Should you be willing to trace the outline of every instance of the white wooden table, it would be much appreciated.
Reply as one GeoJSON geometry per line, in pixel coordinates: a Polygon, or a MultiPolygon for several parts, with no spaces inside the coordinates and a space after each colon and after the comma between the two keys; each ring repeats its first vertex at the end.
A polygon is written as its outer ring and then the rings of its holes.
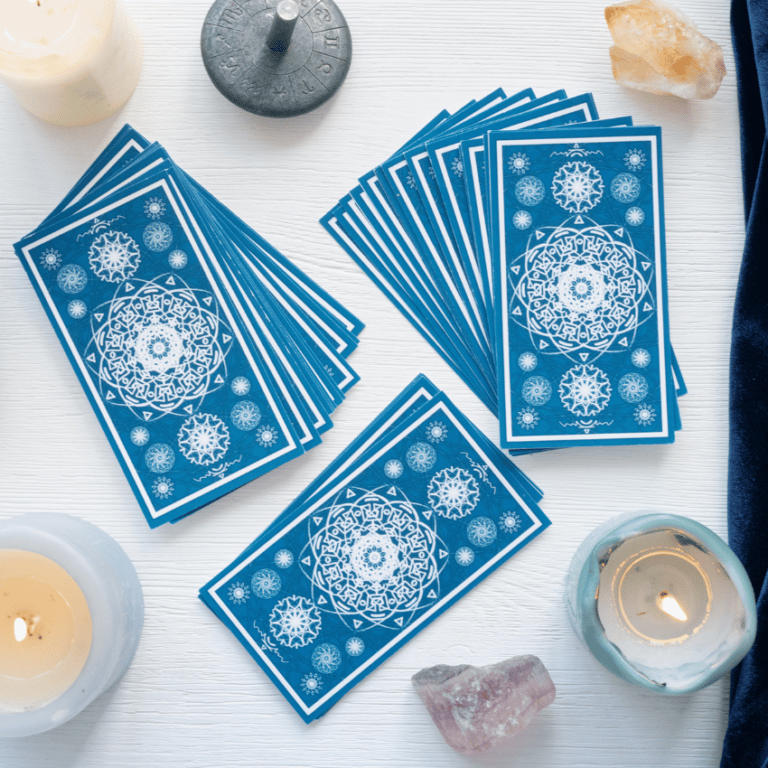
{"type": "Polygon", "coordinates": [[[727,680],[684,698],[664,698],[630,686],[607,673],[573,636],[562,602],[562,579],[575,548],[594,526],[617,513],[654,508],[690,516],[726,535],[727,387],[731,314],[743,239],[736,91],[727,2],[681,0],[680,6],[725,50],[728,75],[714,101],[694,104],[625,90],[613,83],[607,51],[611,41],[599,0],[483,0],[341,0],[355,43],[349,79],[335,98],[314,113],[282,122],[255,117],[234,107],[215,91],[202,66],[198,38],[209,0],[128,0],[146,45],[142,79],[127,106],[110,120],[81,130],[51,127],[27,115],[4,88],[0,93],[0,517],[36,510],[56,510],[81,516],[111,533],[134,560],[146,594],[146,626],[137,656],[122,680],[78,717],[57,730],[29,739],[0,741],[2,768],[147,766],[222,767],[455,766],[701,768],[718,766],[727,713],[727,680]],[[499,428],[493,417],[321,228],[316,221],[363,173],[380,162],[442,107],[452,109],[501,85],[510,93],[530,85],[540,94],[563,86],[572,95],[591,89],[603,118],[631,114],[637,123],[663,126],[669,288],[672,338],[691,393],[680,402],[684,429],[674,445],[573,449],[519,459],[519,464],[545,490],[543,508],[553,521],[552,527],[414,639],[311,727],[302,722],[226,628],[196,599],[198,588],[240,552],[418,372],[425,372],[492,438],[499,428]],[[176,161],[366,322],[361,344],[350,360],[363,378],[339,410],[322,446],[175,525],[150,531],[11,245],[38,224],[125,121],[165,145],[176,161]],[[463,757],[445,744],[409,683],[413,672],[436,663],[488,664],[524,652],[542,658],[557,685],[557,700],[504,749],[475,760],[463,757]]]}

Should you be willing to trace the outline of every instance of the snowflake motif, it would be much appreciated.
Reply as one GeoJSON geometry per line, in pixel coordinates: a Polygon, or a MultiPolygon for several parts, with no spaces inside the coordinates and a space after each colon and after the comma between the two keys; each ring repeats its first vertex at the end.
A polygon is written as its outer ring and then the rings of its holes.
{"type": "Polygon", "coordinates": [[[559,387],[559,393],[561,401],[566,409],[577,416],[586,417],[593,416],[602,411],[608,404],[612,392],[608,376],[594,365],[577,365],[567,371],[561,380],[559,387]]]}
{"type": "Polygon", "coordinates": [[[649,390],[649,386],[647,380],[641,375],[637,373],[627,373],[619,379],[618,392],[621,398],[630,403],[639,403],[647,397],[649,390]]]}
{"type": "Polygon", "coordinates": [[[384,466],[384,472],[387,477],[391,479],[397,479],[403,474],[404,468],[402,462],[396,459],[391,459],[386,462],[384,466]]]}
{"type": "Polygon", "coordinates": [[[410,447],[406,455],[406,462],[413,471],[420,473],[426,473],[434,466],[437,456],[435,449],[428,443],[418,442],[410,447]]]}
{"type": "Polygon", "coordinates": [[[620,173],[612,180],[610,190],[612,195],[618,202],[626,204],[631,203],[639,197],[641,189],[640,183],[635,175],[628,173],[620,173]]]}
{"type": "Polygon", "coordinates": [[[529,228],[532,224],[533,220],[531,215],[528,211],[520,209],[513,214],[512,221],[513,225],[519,230],[524,230],[529,228]]]}
{"type": "Polygon", "coordinates": [[[57,285],[64,293],[71,294],[76,294],[81,292],[87,286],[88,278],[86,271],[78,265],[74,264],[70,264],[63,267],[57,274],[57,285]]]}
{"type": "Polygon", "coordinates": [[[192,463],[205,466],[221,460],[226,453],[230,444],[229,431],[219,418],[211,414],[197,414],[190,417],[183,423],[178,435],[178,444],[183,455],[192,463]]]}
{"type": "Polygon", "coordinates": [[[507,511],[502,514],[499,521],[499,524],[502,530],[507,533],[514,533],[518,531],[522,524],[522,520],[519,514],[513,511],[507,511]]]}
{"type": "Polygon", "coordinates": [[[274,555],[274,562],[277,567],[283,569],[289,568],[294,563],[294,557],[291,551],[285,549],[281,549],[274,555]]]}
{"type": "Polygon", "coordinates": [[[61,265],[62,259],[60,252],[54,249],[51,248],[44,250],[40,257],[40,265],[49,270],[55,270],[61,265]]]}
{"type": "Polygon", "coordinates": [[[87,313],[87,305],[81,300],[71,300],[67,306],[67,311],[70,317],[74,319],[82,319],[87,313]]]}
{"type": "Polygon", "coordinates": [[[451,166],[453,174],[459,178],[463,178],[464,174],[463,161],[459,158],[455,158],[452,162],[451,166]]]}
{"type": "Polygon", "coordinates": [[[230,601],[236,604],[241,604],[246,602],[250,595],[249,589],[243,582],[233,582],[228,589],[228,597],[230,601]]]}
{"type": "Polygon", "coordinates": [[[244,396],[250,391],[251,385],[248,379],[238,375],[231,383],[231,388],[233,393],[239,396],[244,396]]]}
{"type": "Polygon", "coordinates": [[[631,171],[641,170],[644,166],[646,161],[646,155],[641,149],[631,149],[625,154],[624,161],[626,167],[631,171]]]}
{"type": "Polygon", "coordinates": [[[539,204],[543,201],[545,193],[545,188],[543,183],[538,177],[532,176],[524,176],[515,184],[514,193],[517,200],[521,205],[530,206],[535,206],[539,204]]]}
{"type": "Polygon", "coordinates": [[[338,647],[330,643],[323,643],[314,649],[311,656],[311,662],[315,669],[322,674],[331,674],[341,666],[342,656],[338,647]]]}
{"type": "Polygon", "coordinates": [[[300,596],[292,595],[278,602],[271,612],[269,621],[270,630],[277,641],[286,647],[297,648],[305,646],[312,642],[318,635],[321,627],[321,616],[315,604],[310,600],[300,596]]]}
{"type": "Polygon", "coordinates": [[[520,152],[516,152],[508,159],[508,168],[514,173],[518,175],[524,175],[530,168],[530,158],[524,153],[520,152]]]}
{"type": "Polygon", "coordinates": [[[655,421],[656,415],[655,410],[650,404],[642,403],[634,410],[634,418],[639,425],[644,426],[649,426],[655,421]]]}
{"type": "Polygon", "coordinates": [[[169,225],[162,222],[153,222],[146,226],[143,233],[143,240],[146,247],[153,252],[161,252],[169,248],[173,240],[173,234],[169,225]]]}
{"type": "Polygon", "coordinates": [[[494,522],[488,517],[481,516],[471,520],[467,527],[467,536],[471,544],[477,547],[487,547],[495,541],[497,536],[497,528],[494,522]]]}
{"type": "Polygon", "coordinates": [[[636,348],[631,355],[631,361],[634,366],[640,368],[644,368],[648,366],[651,360],[651,356],[647,349],[641,348],[636,348]]]}
{"type": "Polygon", "coordinates": [[[555,173],[552,186],[552,191],[556,202],[567,211],[573,213],[584,213],[595,207],[601,201],[604,188],[603,180],[599,172],[590,163],[575,161],[564,165],[555,173]]]}
{"type": "Polygon", "coordinates": [[[434,444],[439,443],[445,440],[448,433],[448,431],[444,423],[437,421],[432,421],[426,428],[426,436],[429,441],[434,444]]]}
{"type": "Polygon", "coordinates": [[[230,418],[234,426],[241,431],[250,431],[255,429],[258,425],[261,419],[261,410],[256,404],[248,400],[243,400],[236,403],[231,412],[230,418]]]}
{"type": "Polygon", "coordinates": [[[176,249],[171,252],[168,257],[168,263],[170,267],[176,270],[180,270],[186,266],[188,262],[188,257],[182,250],[176,249]]]}
{"type": "Polygon", "coordinates": [[[639,226],[645,221],[645,214],[641,207],[630,207],[625,214],[625,221],[632,226],[639,226]]]}
{"type": "Polygon", "coordinates": [[[551,397],[552,393],[552,388],[550,383],[546,378],[539,376],[532,376],[525,380],[522,387],[522,398],[530,405],[541,406],[547,403],[551,397]]]}
{"type": "Polygon", "coordinates": [[[526,406],[519,411],[517,415],[517,422],[522,429],[531,430],[538,424],[540,417],[536,410],[532,407],[526,406]]]}
{"type": "Polygon", "coordinates": [[[440,471],[431,478],[428,488],[428,497],[433,510],[439,515],[448,519],[458,519],[471,513],[479,501],[479,490],[475,478],[462,468],[451,467],[440,471]]]}
{"type": "Polygon", "coordinates": [[[154,197],[146,201],[144,208],[145,215],[149,218],[155,220],[161,217],[165,212],[165,203],[160,198],[154,197]]]}
{"type": "Polygon", "coordinates": [[[362,639],[356,636],[346,640],[345,649],[348,655],[354,657],[360,656],[364,652],[365,644],[362,639]]]}
{"type": "Polygon", "coordinates": [[[173,494],[174,488],[173,482],[168,477],[160,477],[152,484],[152,490],[155,496],[161,499],[167,499],[173,494]]]}
{"type": "Polygon", "coordinates": [[[433,166],[430,163],[427,168],[428,174],[433,181],[437,180],[436,179],[436,173],[433,166]]]}
{"type": "Polygon", "coordinates": [[[412,190],[416,188],[416,182],[415,178],[409,170],[406,177],[406,183],[408,187],[412,190]]]}
{"type": "Polygon", "coordinates": [[[475,554],[473,550],[467,547],[461,547],[456,552],[454,556],[456,562],[462,566],[466,566],[471,565],[475,558],[475,554]]]}
{"type": "Polygon", "coordinates": [[[131,277],[137,271],[141,258],[138,245],[129,235],[115,231],[110,231],[100,235],[94,240],[89,249],[89,263],[95,274],[102,280],[109,282],[120,283],[131,277]]]}
{"type": "Polygon", "coordinates": [[[313,672],[305,674],[301,679],[300,686],[303,692],[308,695],[317,695],[323,687],[323,682],[319,675],[313,672]]]}
{"type": "Polygon", "coordinates": [[[168,472],[174,466],[175,460],[175,453],[171,446],[164,443],[155,443],[148,448],[145,455],[145,463],[149,470],[156,474],[162,474],[168,472]]]}
{"type": "Polygon", "coordinates": [[[255,435],[256,442],[264,448],[271,447],[277,443],[279,436],[279,432],[275,427],[267,425],[262,425],[256,430],[255,435]]]}
{"type": "Polygon", "coordinates": [[[527,372],[531,372],[537,367],[538,361],[536,355],[530,351],[528,352],[524,352],[519,355],[517,362],[522,371],[527,372]]]}
{"type": "Polygon", "coordinates": [[[132,443],[138,446],[142,446],[148,443],[150,436],[149,430],[143,426],[137,426],[132,429],[130,433],[130,439],[132,443]]]}
{"type": "Polygon", "coordinates": [[[256,571],[253,575],[251,581],[251,588],[255,596],[261,599],[270,599],[277,596],[281,588],[281,580],[279,575],[273,569],[265,568],[256,571]]]}

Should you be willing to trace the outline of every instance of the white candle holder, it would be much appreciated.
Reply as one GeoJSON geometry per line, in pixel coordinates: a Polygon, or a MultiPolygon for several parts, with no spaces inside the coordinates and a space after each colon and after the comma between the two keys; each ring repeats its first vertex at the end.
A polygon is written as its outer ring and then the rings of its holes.
{"type": "Polygon", "coordinates": [[[746,572],[732,550],[709,528],[682,516],[648,512],[626,514],[607,521],[592,532],[575,553],[566,580],[565,600],[571,624],[579,639],[607,669],[628,682],[668,695],[680,695],[699,690],[725,675],[742,660],[754,642],[757,624],[754,592],[746,572]]]}
{"type": "Polygon", "coordinates": [[[92,629],[90,651],[81,672],[70,686],[53,700],[20,712],[14,703],[0,701],[0,737],[21,737],[40,733],[61,725],[76,715],[116,682],[131,662],[139,642],[143,625],[144,605],[142,590],[134,567],[122,548],[107,534],[88,522],[63,514],[40,513],[22,515],[0,523],[0,550],[11,550],[42,555],[62,567],[81,590],[87,602],[92,629]]]}
{"type": "Polygon", "coordinates": [[[20,104],[33,115],[47,122],[64,126],[82,126],[104,119],[121,108],[134,91],[141,71],[142,43],[137,29],[127,13],[122,0],[2,0],[0,19],[0,78],[14,93],[20,104]]]}

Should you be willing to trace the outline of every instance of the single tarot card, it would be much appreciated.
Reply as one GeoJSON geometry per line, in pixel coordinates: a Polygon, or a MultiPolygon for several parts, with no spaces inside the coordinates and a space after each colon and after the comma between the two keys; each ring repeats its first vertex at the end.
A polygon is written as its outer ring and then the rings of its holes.
{"type": "Polygon", "coordinates": [[[495,131],[488,136],[492,246],[497,266],[495,281],[502,446],[509,448],[647,442],[671,442],[674,438],[674,391],[668,337],[660,128],[597,128],[572,126],[568,129],[506,134],[495,131]]]}
{"type": "Polygon", "coordinates": [[[306,503],[291,520],[207,586],[208,601],[306,722],[319,718],[354,685],[546,527],[550,521],[508,480],[507,459],[487,442],[442,393],[430,400],[378,443],[377,447],[306,503]]]}
{"type": "Polygon", "coordinates": [[[78,376],[151,527],[183,516],[303,452],[255,340],[247,337],[216,276],[210,248],[186,214],[184,204],[166,176],[129,186],[96,206],[26,237],[15,248],[78,376]]]}

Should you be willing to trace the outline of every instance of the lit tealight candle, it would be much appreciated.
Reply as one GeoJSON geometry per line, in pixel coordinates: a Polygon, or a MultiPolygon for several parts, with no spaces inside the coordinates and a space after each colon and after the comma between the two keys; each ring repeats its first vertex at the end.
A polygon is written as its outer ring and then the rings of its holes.
{"type": "Polygon", "coordinates": [[[0,79],[10,87],[23,107],[36,116],[53,124],[73,126],[90,124],[111,115],[125,103],[135,88],[141,70],[142,46],[137,29],[127,14],[122,0],[2,0],[0,19],[0,79]]]}
{"type": "Polygon", "coordinates": [[[712,531],[694,521],[674,515],[648,514],[623,516],[606,522],[590,535],[575,554],[567,579],[566,600],[574,631],[605,667],[628,681],[668,694],[686,693],[702,688],[728,672],[742,659],[754,641],[756,626],[755,596],[745,571],[733,553],[712,531]]]}
{"type": "Polygon", "coordinates": [[[138,645],[143,623],[143,595],[134,567],[120,546],[104,532],[87,522],[62,514],[27,514],[0,523],[0,737],[33,735],[62,724],[78,713],[120,677],[132,659],[138,645]]]}

